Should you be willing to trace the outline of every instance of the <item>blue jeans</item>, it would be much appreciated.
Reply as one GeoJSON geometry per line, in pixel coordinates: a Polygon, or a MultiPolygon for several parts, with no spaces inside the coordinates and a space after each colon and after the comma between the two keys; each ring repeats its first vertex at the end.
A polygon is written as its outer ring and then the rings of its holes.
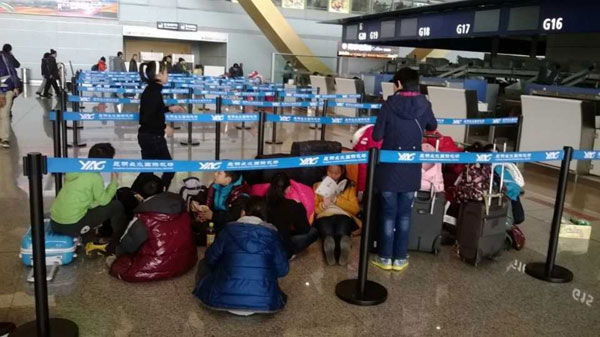
{"type": "Polygon", "coordinates": [[[381,192],[381,214],[382,221],[378,243],[379,247],[379,255],[381,258],[402,259],[407,259],[408,242],[410,230],[412,206],[412,202],[414,197],[414,192],[381,192]]]}

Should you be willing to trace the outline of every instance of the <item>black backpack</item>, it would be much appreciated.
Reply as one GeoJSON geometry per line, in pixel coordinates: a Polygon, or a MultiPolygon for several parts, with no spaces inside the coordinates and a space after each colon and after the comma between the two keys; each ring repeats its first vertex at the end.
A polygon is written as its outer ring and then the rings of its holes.
{"type": "Polygon", "coordinates": [[[91,68],[92,71],[98,71],[98,64],[94,64],[91,68]]]}

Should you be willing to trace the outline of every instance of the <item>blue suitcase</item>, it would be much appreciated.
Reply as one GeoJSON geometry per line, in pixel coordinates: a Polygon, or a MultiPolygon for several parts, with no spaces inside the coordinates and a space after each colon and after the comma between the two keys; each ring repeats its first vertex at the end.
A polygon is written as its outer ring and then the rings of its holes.
{"type": "MultiPolygon", "coordinates": [[[[77,240],[72,237],[60,234],[53,233],[50,226],[50,222],[47,218],[44,222],[45,224],[45,239],[46,261],[46,265],[66,265],[72,262],[72,261],[76,256],[75,252],[77,247],[77,240]]],[[[21,242],[20,258],[25,265],[29,266],[33,266],[33,257],[32,246],[31,227],[24,236],[21,242]]]]}

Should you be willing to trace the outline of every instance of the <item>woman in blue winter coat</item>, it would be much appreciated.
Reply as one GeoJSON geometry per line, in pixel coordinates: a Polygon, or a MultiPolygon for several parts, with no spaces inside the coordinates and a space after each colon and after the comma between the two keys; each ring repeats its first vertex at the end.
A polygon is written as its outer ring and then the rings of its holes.
{"type": "MultiPolygon", "coordinates": [[[[408,267],[407,252],[411,220],[412,204],[415,192],[421,188],[421,164],[393,164],[383,163],[378,165],[375,177],[375,187],[381,194],[381,213],[382,223],[380,229],[378,257],[371,262],[381,269],[401,271],[408,267]]],[[[424,131],[434,131],[437,127],[437,121],[432,111],[431,105],[425,96],[421,95],[418,88],[419,82],[418,72],[409,68],[403,68],[396,73],[393,80],[397,90],[394,95],[390,96],[382,107],[373,130],[372,138],[376,141],[383,140],[382,150],[399,151],[421,151],[424,131]]],[[[407,155],[406,160],[411,161],[411,157],[407,155]]]]}
{"type": "Polygon", "coordinates": [[[227,311],[240,315],[249,315],[255,313],[273,313],[283,309],[288,297],[279,289],[278,278],[286,276],[289,270],[288,260],[279,235],[275,226],[265,222],[267,206],[265,201],[258,197],[252,197],[248,201],[239,220],[225,225],[214,242],[206,251],[204,261],[200,262],[198,273],[198,281],[194,293],[205,305],[213,309],[227,311]]]}

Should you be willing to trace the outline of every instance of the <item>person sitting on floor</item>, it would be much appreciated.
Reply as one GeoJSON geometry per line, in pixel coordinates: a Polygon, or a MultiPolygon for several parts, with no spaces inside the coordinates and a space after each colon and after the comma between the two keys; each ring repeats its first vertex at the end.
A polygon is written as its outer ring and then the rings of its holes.
{"type": "Polygon", "coordinates": [[[264,221],[268,218],[267,205],[264,199],[257,197],[251,197],[247,202],[242,213],[242,217],[237,221],[226,225],[210,247],[206,251],[204,259],[199,263],[197,277],[197,284],[193,292],[202,303],[212,309],[227,311],[244,316],[256,313],[273,313],[283,309],[287,301],[287,297],[279,288],[278,279],[287,275],[289,268],[288,260],[276,227],[264,221]]]}
{"type": "Polygon", "coordinates": [[[357,217],[360,207],[357,196],[356,188],[352,182],[346,178],[345,166],[336,165],[332,165],[327,168],[327,175],[322,182],[314,184],[315,196],[315,211],[317,219],[314,226],[317,228],[323,241],[323,248],[327,264],[332,265],[336,264],[335,252],[340,251],[339,256],[338,263],[345,266],[348,262],[349,255],[351,248],[351,241],[350,234],[361,227],[362,223],[357,217]],[[336,184],[334,192],[327,196],[322,196],[320,186],[327,181],[332,181],[336,184]]]}
{"type": "MultiPolygon", "coordinates": [[[[51,208],[51,227],[54,232],[74,237],[81,237],[87,256],[96,251],[108,255],[115,254],[119,240],[127,227],[126,215],[122,203],[114,199],[118,186],[118,173],[111,173],[111,181],[105,189],[102,175],[97,172],[85,172],[81,173],[66,173],[65,182],[51,208]],[[96,229],[108,220],[110,220],[111,234],[107,243],[93,243],[96,229]]],[[[110,143],[100,143],[92,146],[89,152],[89,158],[100,159],[112,159],[116,151],[110,143]]]]}
{"type": "MultiPolygon", "coordinates": [[[[268,209],[268,222],[276,226],[284,245],[288,258],[292,258],[295,255],[303,251],[314,242],[318,239],[318,231],[310,226],[305,208],[302,203],[294,201],[293,199],[288,197],[293,186],[289,178],[286,173],[280,172],[273,176],[270,183],[266,194],[266,198],[268,209]]],[[[310,200],[314,209],[314,194],[311,188],[301,184],[297,184],[296,194],[302,193],[298,191],[304,191],[304,198],[310,200]],[[307,187],[305,189],[299,186],[307,187]]]]}
{"type": "Polygon", "coordinates": [[[214,182],[209,186],[208,191],[205,197],[200,196],[192,201],[192,212],[195,220],[201,223],[213,222],[217,233],[221,230],[226,223],[238,220],[243,209],[244,202],[247,200],[249,187],[243,179],[243,177],[239,172],[233,171],[219,171],[214,174],[214,182]]]}
{"type": "Polygon", "coordinates": [[[135,217],[122,237],[120,245],[121,249],[117,251],[116,260],[110,266],[110,274],[119,279],[129,282],[138,282],[162,280],[179,276],[190,270],[197,263],[197,251],[193,239],[189,216],[186,211],[183,201],[177,193],[164,192],[164,186],[160,178],[155,179],[149,179],[139,188],[139,195],[145,200],[134,209],[135,217]]]}

